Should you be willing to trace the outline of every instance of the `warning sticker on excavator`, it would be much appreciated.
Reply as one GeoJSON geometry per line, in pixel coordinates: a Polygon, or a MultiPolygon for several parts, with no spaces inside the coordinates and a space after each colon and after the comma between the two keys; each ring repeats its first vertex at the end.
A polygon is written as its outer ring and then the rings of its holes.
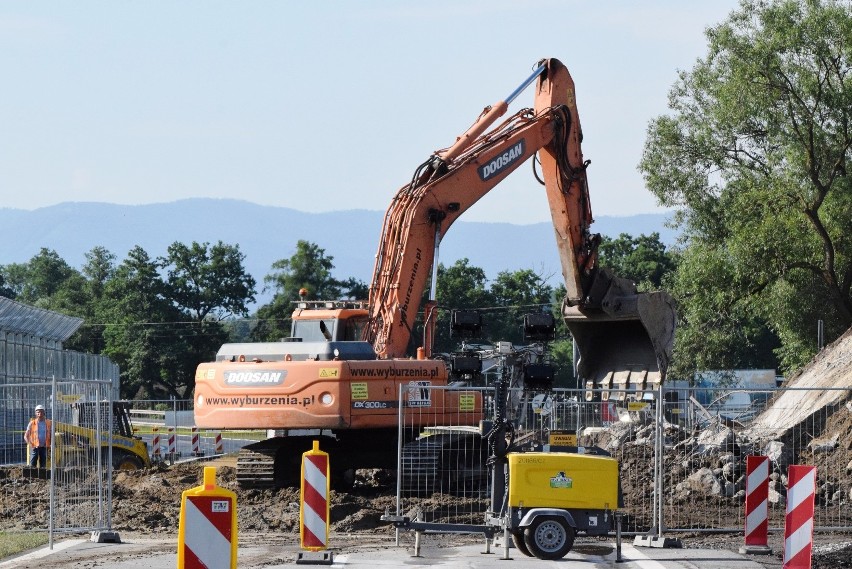
{"type": "Polygon", "coordinates": [[[339,368],[320,368],[319,373],[319,379],[335,379],[339,378],[340,374],[339,368]]]}
{"type": "Polygon", "coordinates": [[[427,381],[413,381],[408,383],[408,393],[406,405],[410,407],[431,407],[431,382],[427,381]]]}
{"type": "Polygon", "coordinates": [[[367,383],[351,383],[351,399],[356,400],[364,400],[368,399],[368,388],[367,383]]]}
{"type": "Polygon", "coordinates": [[[474,394],[470,393],[463,393],[459,395],[459,410],[464,412],[465,411],[474,411],[476,399],[474,394]]]}

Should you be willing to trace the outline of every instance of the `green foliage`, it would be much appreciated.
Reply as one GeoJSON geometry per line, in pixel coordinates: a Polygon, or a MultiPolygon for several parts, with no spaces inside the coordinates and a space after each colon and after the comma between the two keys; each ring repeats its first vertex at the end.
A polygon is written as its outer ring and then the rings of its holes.
{"type": "Polygon", "coordinates": [[[267,287],[275,291],[272,301],[260,307],[255,316],[258,322],[251,335],[253,341],[277,341],[290,335],[293,302],[300,299],[299,291],[306,288],[310,300],[365,299],[369,290],[364,283],[353,278],[342,281],[332,277],[333,266],[333,257],[326,254],[324,249],[311,242],[299,240],[296,245],[296,251],[291,257],[274,262],[272,266],[273,271],[264,278],[267,287]]]}
{"type": "Polygon", "coordinates": [[[4,275],[0,273],[0,297],[8,298],[9,299],[14,299],[16,295],[14,291],[11,287],[7,286],[6,279],[4,275]]]}
{"type": "Polygon", "coordinates": [[[76,315],[77,310],[85,301],[85,281],[82,275],[70,266],[53,250],[43,248],[29,262],[22,264],[11,264],[4,267],[7,282],[16,300],[47,309],[76,315]]]}
{"type": "Polygon", "coordinates": [[[661,242],[659,233],[655,232],[647,236],[643,234],[636,238],[624,233],[620,234],[618,238],[614,239],[603,236],[599,248],[599,265],[612,268],[616,275],[633,281],[641,291],[659,290],[662,286],[663,277],[674,270],[676,265],[676,257],[666,250],[666,246],[661,242]]]}
{"type": "Polygon", "coordinates": [[[174,324],[182,321],[183,313],[166,297],[166,285],[159,276],[159,265],[138,245],[128,253],[128,257],[116,268],[114,276],[105,286],[105,295],[114,300],[102,311],[108,323],[104,331],[105,348],[104,353],[120,366],[122,379],[122,396],[133,398],[164,398],[169,395],[178,395],[177,385],[165,383],[177,379],[172,376],[173,369],[168,369],[170,359],[168,355],[186,348],[174,324]]]}
{"type": "Polygon", "coordinates": [[[450,330],[452,310],[484,309],[493,303],[493,298],[486,286],[487,279],[484,270],[478,267],[471,266],[467,258],[457,260],[450,268],[439,263],[436,298],[439,304],[438,320],[435,333],[434,352],[452,352],[457,348],[461,340],[452,336],[450,330]]]}
{"type": "Polygon", "coordinates": [[[490,314],[489,335],[492,339],[510,341],[516,344],[525,344],[523,334],[523,319],[526,314],[549,310],[551,304],[553,291],[551,287],[545,283],[542,277],[531,270],[525,269],[512,272],[504,271],[500,272],[491,284],[490,291],[495,306],[504,310],[490,314]]]}
{"type": "Polygon", "coordinates": [[[201,244],[194,242],[189,246],[176,242],[168,247],[168,256],[161,260],[161,264],[167,271],[167,280],[170,298],[197,321],[203,321],[209,318],[219,320],[232,315],[248,315],[248,304],[254,302],[255,279],[245,272],[244,264],[245,255],[240,252],[238,245],[226,245],[220,241],[214,245],[207,243],[201,244]]]}
{"type": "Polygon", "coordinates": [[[86,254],[86,263],[80,271],[73,269],[53,251],[44,249],[27,262],[0,267],[0,273],[17,300],[84,319],[84,325],[63,344],[65,348],[109,356],[122,370],[122,397],[164,398],[170,396],[187,397],[194,386],[195,368],[200,361],[211,359],[228,336],[221,319],[247,313],[247,304],[254,299],[254,279],[245,273],[239,248],[220,243],[213,245],[192,243],[190,247],[177,243],[169,247],[169,256],[154,260],[141,247],[134,248],[120,265],[115,265],[116,257],[103,247],[96,247],[86,254]]]}
{"type": "MultiPolygon", "coordinates": [[[[746,0],[726,21],[707,31],[708,52],[689,72],[682,72],[670,95],[671,115],[656,118],[650,125],[640,168],[648,187],[664,205],[677,208],[687,248],[672,289],[682,312],[677,335],[676,367],[681,370],[743,366],[755,359],[753,351],[774,348],[782,367],[789,373],[813,356],[816,319],[824,319],[829,340],[852,325],[852,215],[852,181],[849,177],[852,140],[849,124],[852,117],[852,5],[848,0],[798,1],[787,0],[761,1],[746,0]]],[[[756,357],[767,362],[767,353],[756,357]]]]}

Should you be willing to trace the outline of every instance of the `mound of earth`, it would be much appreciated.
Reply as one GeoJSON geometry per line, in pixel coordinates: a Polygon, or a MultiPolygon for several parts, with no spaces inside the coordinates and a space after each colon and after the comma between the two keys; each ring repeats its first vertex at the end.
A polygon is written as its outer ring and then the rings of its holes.
{"type": "MultiPolygon", "coordinates": [[[[160,466],[146,470],[120,472],[116,474],[113,492],[113,528],[119,530],[177,533],[182,492],[203,484],[203,463],[183,463],[169,466],[160,466]]],[[[237,510],[239,531],[259,531],[292,532],[297,535],[299,530],[300,493],[298,488],[266,489],[245,489],[237,484],[234,467],[218,466],[216,472],[217,486],[234,491],[237,496],[237,510]]],[[[379,520],[386,510],[393,511],[395,503],[394,495],[385,489],[395,487],[395,482],[380,471],[368,471],[365,475],[359,476],[354,489],[347,493],[332,491],[330,497],[331,531],[343,533],[366,531],[385,531],[393,534],[393,527],[379,520]]]]}

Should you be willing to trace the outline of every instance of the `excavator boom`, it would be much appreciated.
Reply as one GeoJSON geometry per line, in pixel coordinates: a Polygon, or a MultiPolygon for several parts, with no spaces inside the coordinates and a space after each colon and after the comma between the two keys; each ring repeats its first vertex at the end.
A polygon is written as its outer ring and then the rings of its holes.
{"type": "Polygon", "coordinates": [[[626,375],[653,383],[661,381],[671,356],[675,316],[673,300],[665,293],[638,293],[633,283],[597,266],[597,250],[601,236],[591,233],[592,217],[585,162],[581,151],[582,134],[572,78],[566,67],[556,59],[542,60],[528,80],[507,99],[486,108],[475,123],[449,148],[437,152],[418,169],[411,182],[398,191],[385,215],[370,290],[370,316],[363,338],[372,343],[379,358],[405,357],[410,351],[412,328],[440,239],[459,216],[532,156],[538,154],[567,293],[562,313],[580,351],[579,370],[586,385],[598,387],[626,375]],[[487,129],[502,116],[520,89],[535,80],[535,109],[523,109],[492,129],[487,129]]]}

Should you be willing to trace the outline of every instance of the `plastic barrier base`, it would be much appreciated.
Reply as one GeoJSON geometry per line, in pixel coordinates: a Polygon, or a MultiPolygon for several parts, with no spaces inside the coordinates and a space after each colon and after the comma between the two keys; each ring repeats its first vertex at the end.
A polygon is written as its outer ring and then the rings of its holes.
{"type": "Polygon", "coordinates": [[[118,533],[113,531],[93,531],[91,535],[90,541],[97,543],[122,543],[120,537],[118,533]]]}
{"type": "Polygon", "coordinates": [[[296,560],[296,564],[327,565],[333,564],[333,556],[332,552],[325,550],[327,551],[319,551],[313,552],[307,551],[299,552],[296,560]]]}

